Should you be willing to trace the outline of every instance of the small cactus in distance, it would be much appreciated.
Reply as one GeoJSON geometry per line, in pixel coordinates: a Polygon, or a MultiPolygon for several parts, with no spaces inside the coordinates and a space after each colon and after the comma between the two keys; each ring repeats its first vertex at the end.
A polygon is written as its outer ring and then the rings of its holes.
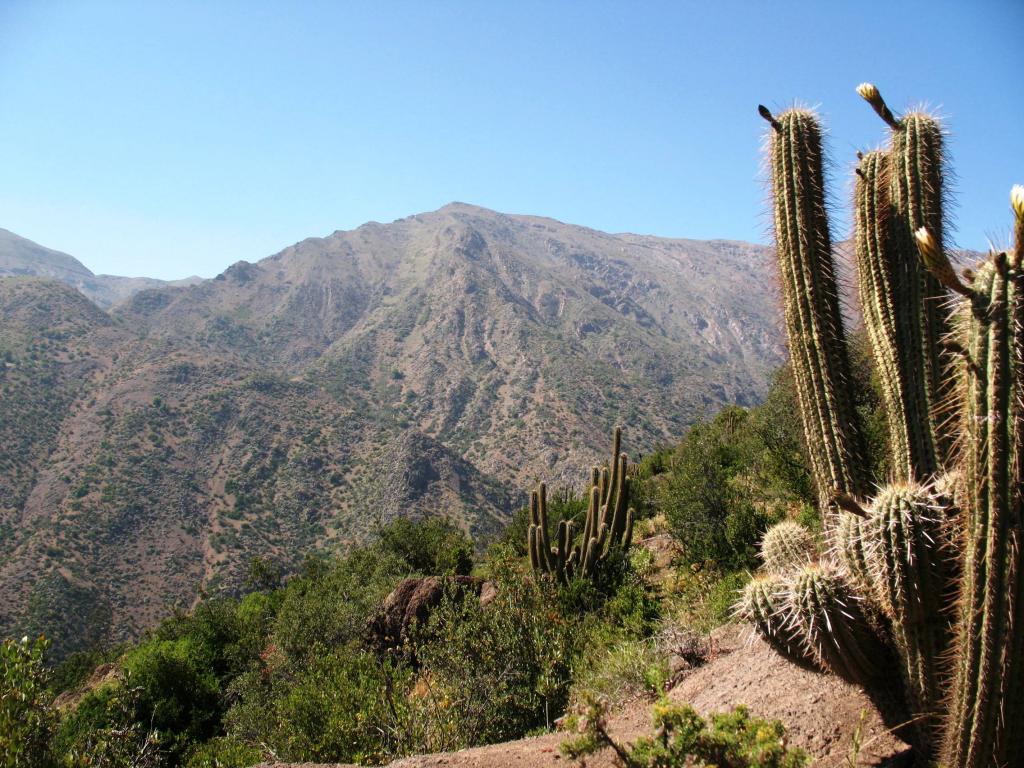
{"type": "Polygon", "coordinates": [[[531,495],[530,518],[527,542],[531,565],[536,572],[550,575],[565,583],[576,577],[593,578],[602,563],[606,562],[613,551],[625,552],[631,546],[634,511],[629,505],[631,481],[629,477],[628,456],[621,452],[621,427],[614,429],[612,458],[607,467],[592,467],[587,495],[588,508],[580,541],[575,541],[575,526],[572,521],[560,520],[555,547],[550,542],[546,486],[542,482],[531,495]]]}

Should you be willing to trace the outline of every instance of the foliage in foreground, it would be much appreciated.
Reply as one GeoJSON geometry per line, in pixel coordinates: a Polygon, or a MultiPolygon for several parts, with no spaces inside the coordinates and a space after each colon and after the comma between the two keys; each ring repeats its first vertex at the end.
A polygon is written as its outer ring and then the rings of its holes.
{"type": "Polygon", "coordinates": [[[591,702],[584,716],[569,718],[567,725],[581,731],[581,735],[562,743],[562,750],[569,758],[581,758],[605,748],[614,750],[617,764],[626,768],[682,768],[686,766],[705,766],[717,768],[801,768],[809,763],[804,750],[787,748],[784,727],[779,721],[767,721],[751,717],[745,707],[739,706],[730,712],[713,714],[707,721],[689,706],[674,704],[663,698],[653,708],[654,736],[641,738],[632,744],[621,744],[610,735],[606,726],[606,706],[600,701],[591,702]]]}
{"type": "Polygon", "coordinates": [[[48,696],[47,688],[48,674],[43,661],[43,655],[48,643],[43,637],[31,642],[26,637],[19,641],[7,639],[0,646],[0,731],[0,768],[19,768],[23,766],[48,764],[50,755],[50,739],[56,720],[55,713],[47,706],[48,696]]]}
{"type": "MultiPolygon", "coordinates": [[[[800,507],[810,485],[798,436],[790,423],[792,391],[781,374],[765,404],[748,412],[736,408],[695,427],[679,447],[649,455],[630,471],[631,499],[641,531],[653,532],[670,511],[678,535],[714,529],[725,518],[731,539],[691,537],[683,568],[662,570],[658,588],[652,587],[652,553],[644,547],[612,552],[590,578],[553,579],[530,574],[526,555],[527,509],[518,514],[507,532],[481,556],[463,533],[446,520],[398,521],[378,531],[377,542],[334,559],[312,558],[287,580],[273,561],[254,561],[243,597],[208,597],[191,612],[172,615],[134,646],[93,650],[72,657],[51,673],[43,664],[41,646],[7,667],[3,685],[19,691],[17,722],[38,725],[7,730],[23,754],[34,743],[32,768],[138,765],[148,768],[241,768],[263,759],[381,762],[406,754],[455,749],[514,738],[546,729],[573,704],[598,694],[652,693],[661,690],[667,674],[659,632],[668,612],[683,626],[705,632],[724,619],[731,595],[745,576],[734,568],[746,562],[769,522],[800,507]],[[381,654],[366,637],[367,619],[401,580],[413,575],[461,575],[470,572],[496,583],[498,597],[482,610],[476,598],[454,590],[425,624],[410,632],[405,646],[381,654]],[[705,471],[704,496],[695,499],[686,478],[705,471]],[[62,691],[70,697],[56,710],[53,697],[62,691]],[[101,663],[113,670],[101,676],[92,674],[101,663]]],[[[585,525],[588,501],[565,489],[548,498],[549,519],[585,525]]]]}

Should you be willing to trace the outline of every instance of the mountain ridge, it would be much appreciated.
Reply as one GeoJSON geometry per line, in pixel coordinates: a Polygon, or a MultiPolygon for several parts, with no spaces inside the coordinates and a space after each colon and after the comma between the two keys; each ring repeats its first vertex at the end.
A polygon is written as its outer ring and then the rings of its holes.
{"type": "Polygon", "coordinates": [[[141,289],[192,284],[202,279],[194,276],[178,280],[165,281],[147,277],[128,277],[93,273],[82,262],[66,253],[45,247],[0,227],[0,276],[21,276],[53,278],[73,287],[103,308],[109,308],[141,289]]]}
{"type": "Polygon", "coordinates": [[[447,515],[479,538],[497,531],[534,482],[572,486],[601,455],[611,426],[625,424],[628,450],[635,455],[679,438],[689,423],[727,403],[753,404],[763,395],[768,373],[784,359],[768,248],[732,241],[709,242],[609,234],[540,217],[501,214],[464,203],[431,212],[304,240],[255,262],[239,261],[208,281],[139,289],[106,310],[90,310],[68,284],[23,277],[0,279],[1,354],[8,356],[0,380],[0,419],[52,409],[44,418],[18,420],[21,447],[0,465],[0,481],[17,490],[0,507],[0,523],[6,531],[0,579],[0,627],[10,632],[50,627],[57,636],[83,639],[85,626],[102,626],[107,640],[135,636],[176,604],[190,604],[198,593],[238,587],[248,558],[261,554],[294,569],[305,555],[366,539],[376,524],[400,516],[447,515]],[[34,301],[53,314],[32,318],[19,309],[34,301]]]}

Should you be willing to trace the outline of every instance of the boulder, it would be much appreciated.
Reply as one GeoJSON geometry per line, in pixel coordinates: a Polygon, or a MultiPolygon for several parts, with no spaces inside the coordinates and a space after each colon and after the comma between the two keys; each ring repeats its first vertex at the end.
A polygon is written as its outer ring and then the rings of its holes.
{"type": "Polygon", "coordinates": [[[399,647],[405,639],[410,628],[414,623],[422,625],[427,621],[432,610],[438,606],[446,594],[461,598],[471,592],[481,598],[482,605],[486,596],[488,602],[494,597],[494,584],[472,576],[429,576],[408,578],[399,584],[385,599],[375,615],[368,623],[368,632],[371,645],[380,650],[399,647]]]}

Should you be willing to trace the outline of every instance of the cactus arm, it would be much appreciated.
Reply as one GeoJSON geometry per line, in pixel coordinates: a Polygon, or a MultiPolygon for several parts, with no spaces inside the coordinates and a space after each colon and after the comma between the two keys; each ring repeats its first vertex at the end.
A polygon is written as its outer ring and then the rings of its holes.
{"type": "Polygon", "coordinates": [[[545,564],[545,571],[549,573],[555,572],[557,565],[552,549],[549,532],[549,523],[547,505],[546,483],[541,482],[538,487],[538,501],[539,531],[544,562],[545,564]]]}
{"type": "Polygon", "coordinates": [[[898,326],[908,319],[899,315],[910,311],[905,302],[901,305],[897,296],[898,275],[892,238],[892,208],[889,197],[889,157],[887,153],[875,151],[861,156],[856,172],[854,213],[855,219],[854,251],[857,268],[859,295],[864,320],[880,380],[887,419],[893,464],[908,478],[913,474],[910,431],[917,422],[914,417],[902,364],[907,356],[898,338],[898,326]]]}
{"type": "Polygon", "coordinates": [[[618,492],[620,477],[624,476],[624,470],[620,471],[619,459],[621,451],[621,438],[622,432],[621,427],[615,426],[613,434],[613,443],[611,459],[609,466],[611,474],[607,488],[608,496],[602,499],[603,503],[608,504],[611,500],[611,494],[618,492]]]}
{"type": "Polygon", "coordinates": [[[973,282],[974,300],[963,302],[960,320],[966,327],[968,359],[962,365],[965,406],[963,422],[966,521],[965,525],[963,570],[959,608],[959,632],[954,645],[956,667],[948,714],[944,760],[961,768],[1011,763],[1024,744],[1024,693],[1021,689],[1024,613],[1024,575],[1021,564],[1024,527],[1021,517],[1024,488],[1021,464],[1022,376],[1020,368],[1024,329],[1019,323],[1024,301],[1024,276],[1011,266],[1005,254],[996,254],[976,272],[973,282]]]}
{"type": "Polygon", "coordinates": [[[634,519],[635,511],[631,506],[627,511],[626,517],[625,530],[623,535],[621,549],[626,552],[630,547],[632,542],[634,519]]]}
{"type": "Polygon", "coordinates": [[[915,354],[921,355],[924,366],[923,396],[925,400],[918,412],[922,421],[927,427],[935,457],[929,462],[935,467],[950,459],[951,441],[937,426],[942,405],[952,397],[952,381],[944,358],[936,352],[950,330],[944,306],[945,290],[936,277],[919,260],[915,232],[923,227],[931,232],[937,253],[944,254],[943,212],[944,208],[944,152],[941,128],[935,118],[915,111],[901,118],[899,128],[892,131],[892,159],[891,192],[897,215],[896,240],[906,274],[909,301],[919,320],[909,328],[913,335],[910,341],[915,354]]]}
{"type": "MultiPolygon", "coordinates": [[[[804,110],[790,110],[775,118],[762,107],[761,112],[771,123],[769,154],[773,190],[776,248],[783,288],[786,323],[802,421],[822,511],[829,509],[835,491],[862,496],[867,490],[864,443],[849,387],[850,373],[831,252],[831,242],[824,198],[824,183],[820,128],[814,114],[804,110]]],[[[831,528],[831,515],[826,515],[826,527],[831,528]]]]}

